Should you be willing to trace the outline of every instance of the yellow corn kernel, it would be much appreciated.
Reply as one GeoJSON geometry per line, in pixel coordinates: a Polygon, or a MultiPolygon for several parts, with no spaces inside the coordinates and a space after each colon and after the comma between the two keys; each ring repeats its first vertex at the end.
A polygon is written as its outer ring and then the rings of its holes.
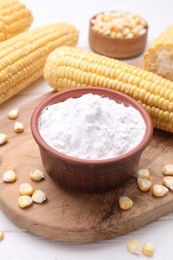
{"type": "Polygon", "coordinates": [[[150,190],[150,189],[152,185],[151,181],[147,179],[138,178],[137,181],[138,185],[140,189],[140,190],[145,192],[149,190],[150,190]]]}
{"type": "Polygon", "coordinates": [[[168,189],[173,190],[173,176],[168,176],[164,177],[163,181],[163,185],[167,187],[168,189]]]}
{"type": "Polygon", "coordinates": [[[127,246],[127,248],[131,253],[139,255],[141,253],[141,249],[139,241],[135,239],[131,239],[133,240],[129,240],[127,246]]]}
{"type": "Polygon", "coordinates": [[[6,134],[4,133],[0,133],[0,145],[1,145],[5,144],[8,140],[8,138],[6,134]]]}
{"type": "Polygon", "coordinates": [[[16,121],[14,125],[14,130],[16,133],[20,133],[24,131],[24,127],[22,122],[18,122],[16,121]]]}
{"type": "Polygon", "coordinates": [[[39,181],[43,179],[44,179],[44,175],[42,171],[38,169],[35,169],[31,170],[29,174],[30,174],[30,178],[35,181],[39,181]]]}
{"type": "Polygon", "coordinates": [[[173,175],[173,164],[169,164],[165,165],[162,169],[162,173],[165,175],[173,175]]]}
{"type": "Polygon", "coordinates": [[[39,190],[35,190],[32,196],[32,200],[36,203],[40,204],[44,202],[47,198],[45,193],[43,191],[39,190]]]}
{"type": "Polygon", "coordinates": [[[150,242],[145,243],[142,247],[142,253],[146,255],[147,256],[152,256],[153,255],[155,250],[154,245],[150,242]]]}
{"type": "Polygon", "coordinates": [[[148,169],[142,168],[144,169],[139,169],[135,172],[135,176],[136,178],[149,179],[150,177],[150,173],[148,169]]]}
{"type": "Polygon", "coordinates": [[[18,109],[11,109],[13,110],[9,111],[8,116],[9,119],[16,119],[18,117],[19,111],[18,109]]]}
{"type": "Polygon", "coordinates": [[[127,94],[138,101],[147,111],[150,115],[152,119],[154,127],[173,133],[173,82],[165,79],[155,74],[135,67],[118,60],[109,58],[104,56],[67,46],[58,48],[51,53],[48,57],[44,69],[44,76],[50,86],[54,88],[55,90],[60,91],[64,89],[83,86],[95,86],[114,89],[127,94]]]}
{"type": "Polygon", "coordinates": [[[126,210],[130,209],[133,205],[133,202],[129,197],[125,196],[120,196],[119,199],[119,205],[121,209],[126,210]]]}
{"type": "Polygon", "coordinates": [[[17,181],[16,180],[16,174],[14,170],[9,170],[3,173],[3,181],[8,183],[13,182],[17,181]]]}
{"type": "Polygon", "coordinates": [[[29,28],[33,21],[33,18],[31,13],[26,7],[26,6],[19,1],[17,0],[0,0],[0,22],[1,20],[0,27],[0,41],[3,41],[16,35],[24,31],[28,28],[29,28]]]}
{"type": "Polygon", "coordinates": [[[22,183],[19,188],[19,193],[22,195],[28,195],[29,196],[33,194],[34,190],[32,186],[28,183],[22,183]]]}
{"type": "Polygon", "coordinates": [[[169,190],[165,186],[157,184],[156,184],[152,186],[152,194],[157,197],[161,197],[167,194],[169,190]]]}
{"type": "Polygon", "coordinates": [[[5,41],[0,44],[0,104],[6,100],[10,98],[28,86],[33,82],[42,76],[44,67],[48,54],[56,48],[60,46],[65,45],[76,46],[78,39],[78,31],[73,25],[60,23],[40,27],[33,30],[27,31],[23,33],[13,37],[5,41]]]}
{"type": "Polygon", "coordinates": [[[4,237],[4,233],[1,229],[0,232],[0,242],[4,237]]]}
{"type": "Polygon", "coordinates": [[[23,196],[19,196],[18,201],[18,203],[19,207],[24,208],[25,208],[33,204],[33,201],[31,197],[26,195],[21,195],[23,196]]]}

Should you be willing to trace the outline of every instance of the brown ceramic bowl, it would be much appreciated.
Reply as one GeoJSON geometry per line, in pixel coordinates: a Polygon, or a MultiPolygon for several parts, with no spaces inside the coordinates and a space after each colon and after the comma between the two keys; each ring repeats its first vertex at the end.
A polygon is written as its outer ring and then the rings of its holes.
{"type": "Polygon", "coordinates": [[[71,89],[54,94],[42,102],[34,111],[31,120],[31,128],[33,136],[39,147],[43,164],[48,174],[58,183],[64,188],[76,190],[84,192],[102,192],[107,191],[119,186],[131,178],[137,168],[141,154],[148,145],[151,139],[153,130],[152,123],[150,117],[143,107],[136,101],[130,97],[119,92],[107,89],[94,87],[81,87],[79,88],[71,89]],[[38,120],[43,109],[49,105],[63,101],[71,97],[76,98],[88,93],[97,94],[103,96],[105,96],[116,101],[116,102],[123,103],[127,106],[132,106],[140,112],[146,124],[146,132],[144,137],[140,144],[136,148],[125,154],[115,158],[100,160],[87,160],[74,158],[58,152],[52,148],[44,141],[39,132],[38,125],[38,120]]]}
{"type": "Polygon", "coordinates": [[[146,33],[142,34],[142,35],[127,39],[113,38],[107,35],[104,35],[97,31],[93,29],[92,20],[98,15],[95,15],[90,19],[89,24],[89,42],[90,46],[93,51],[106,56],[119,59],[126,59],[134,57],[141,54],[144,50],[146,45],[148,30],[148,24],[146,28],[146,33]]]}

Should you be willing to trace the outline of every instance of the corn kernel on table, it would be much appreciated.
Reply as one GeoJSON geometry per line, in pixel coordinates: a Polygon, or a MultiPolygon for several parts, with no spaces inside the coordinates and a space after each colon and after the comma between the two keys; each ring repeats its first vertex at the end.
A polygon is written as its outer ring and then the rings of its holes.
{"type": "MultiPolygon", "coordinates": [[[[4,230],[4,238],[0,243],[0,260],[58,260],[73,260],[86,259],[103,260],[107,258],[112,259],[135,259],[136,256],[130,253],[127,249],[127,244],[130,239],[135,239],[139,240],[141,244],[151,241],[155,247],[155,252],[152,259],[163,260],[163,259],[172,260],[172,254],[173,215],[172,213],[140,229],[133,232],[117,238],[96,243],[82,244],[73,244],[47,240],[32,234],[25,230],[17,226],[8,219],[2,211],[0,211],[0,230],[4,230]]],[[[133,0],[115,1],[109,0],[105,1],[91,0],[86,1],[74,0],[47,0],[43,1],[39,0],[23,0],[22,2],[31,10],[34,17],[32,28],[47,24],[61,22],[67,22],[73,24],[80,30],[80,34],[78,46],[83,49],[90,50],[88,39],[88,31],[89,19],[97,13],[107,10],[117,10],[130,12],[139,14],[147,20],[149,24],[149,30],[147,46],[164,30],[173,23],[172,13],[173,7],[173,0],[168,0],[164,1],[160,0],[149,0],[143,1],[133,0]]],[[[14,108],[18,108],[26,103],[43,95],[51,90],[43,78],[41,78],[21,92],[7,101],[0,105],[0,118],[5,117],[10,110],[14,108]]],[[[147,256],[141,255],[140,259],[147,259],[147,256]]]]}

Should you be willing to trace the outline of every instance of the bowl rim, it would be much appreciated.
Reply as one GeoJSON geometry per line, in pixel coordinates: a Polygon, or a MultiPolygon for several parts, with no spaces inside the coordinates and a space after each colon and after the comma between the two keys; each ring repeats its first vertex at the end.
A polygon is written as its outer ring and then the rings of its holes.
{"type": "MultiPolygon", "coordinates": [[[[58,157],[59,159],[64,160],[71,164],[86,165],[103,165],[110,164],[118,162],[119,163],[129,159],[136,156],[144,150],[148,145],[151,139],[153,132],[153,125],[150,116],[140,103],[139,104],[136,100],[129,96],[125,94],[118,91],[100,87],[86,87],[80,86],[82,87],[67,89],[53,94],[47,98],[40,102],[34,110],[31,116],[30,126],[31,128],[31,132],[38,146],[47,151],[54,157],[58,157]],[[50,104],[55,104],[55,102],[51,102],[55,99],[69,92],[69,97],[67,98],[73,97],[70,95],[74,92],[78,92],[79,90],[88,91],[88,93],[92,93],[93,88],[98,93],[93,93],[95,94],[102,95],[98,92],[105,92],[105,98],[108,92],[118,97],[122,97],[123,99],[127,100],[127,104],[129,104],[138,110],[142,116],[145,122],[146,126],[146,131],[144,136],[142,140],[135,148],[128,152],[124,154],[119,156],[106,159],[90,160],[92,159],[82,159],[70,156],[60,152],[56,150],[47,144],[44,140],[40,134],[38,126],[38,120],[41,113],[44,108],[50,104]]],[[[59,101],[62,102],[64,101],[59,101]]]]}

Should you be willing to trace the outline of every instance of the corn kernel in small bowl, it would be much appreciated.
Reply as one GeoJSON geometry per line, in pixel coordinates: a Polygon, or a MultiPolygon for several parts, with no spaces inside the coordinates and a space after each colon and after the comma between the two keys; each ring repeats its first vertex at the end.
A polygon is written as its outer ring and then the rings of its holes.
{"type": "Polygon", "coordinates": [[[143,52],[146,44],[148,28],[148,24],[143,18],[136,14],[119,11],[110,11],[108,12],[103,12],[96,15],[90,19],[89,28],[89,39],[90,47],[96,52],[103,55],[114,58],[118,58],[122,59],[129,58],[139,55],[143,52]]]}

